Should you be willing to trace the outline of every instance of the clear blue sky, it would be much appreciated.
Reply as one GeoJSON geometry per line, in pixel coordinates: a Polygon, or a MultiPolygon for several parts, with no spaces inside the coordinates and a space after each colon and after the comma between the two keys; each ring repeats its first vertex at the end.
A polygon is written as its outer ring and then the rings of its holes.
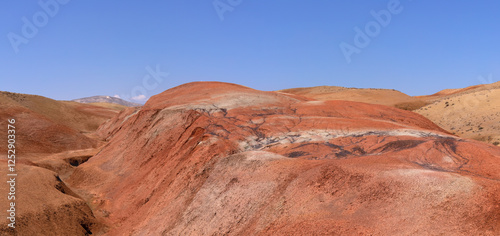
{"type": "Polygon", "coordinates": [[[41,0],[50,3],[57,2],[58,10],[51,4],[47,12],[37,1],[4,1],[0,13],[0,90],[40,95],[63,100],[95,95],[119,95],[129,97],[143,93],[148,97],[175,86],[192,81],[222,81],[236,83],[262,90],[274,90],[287,88],[326,85],[367,88],[392,88],[411,95],[430,94],[446,88],[458,88],[481,83],[479,76],[497,81],[500,76],[500,0],[471,1],[417,0],[399,0],[399,13],[391,13],[390,21],[378,31],[372,22],[370,42],[351,56],[348,64],[339,45],[343,42],[355,46],[355,26],[365,32],[365,26],[375,19],[369,11],[388,11],[389,0],[310,1],[286,0],[220,0],[220,6],[232,7],[232,11],[224,11],[222,21],[211,0],[114,1],[80,0],[59,0],[41,0]],[[156,71],[157,65],[162,73],[169,73],[160,84],[149,76],[145,87],[142,80],[148,75],[147,66],[156,71]],[[35,35],[22,19],[27,19],[38,30],[35,35]],[[13,34],[19,36],[12,41],[13,34]]]}

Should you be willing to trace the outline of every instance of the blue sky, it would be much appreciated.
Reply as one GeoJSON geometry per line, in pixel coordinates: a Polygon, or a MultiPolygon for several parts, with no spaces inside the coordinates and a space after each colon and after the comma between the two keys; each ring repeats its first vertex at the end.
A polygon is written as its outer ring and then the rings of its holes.
{"type": "Polygon", "coordinates": [[[480,76],[492,83],[500,78],[500,13],[500,2],[495,0],[473,1],[415,0],[340,1],[256,0],[173,0],[151,1],[42,0],[38,1],[5,1],[0,11],[0,90],[40,95],[61,100],[66,100],[95,95],[119,95],[123,98],[146,98],[175,86],[192,81],[222,81],[236,83],[262,90],[268,90],[325,85],[366,88],[391,88],[412,95],[430,94],[446,88],[459,88],[481,83],[480,76]],[[342,43],[356,47],[358,51],[349,56],[350,64],[340,47],[342,43]],[[356,27],[370,40],[356,46],[356,27]],[[382,23],[372,15],[372,11],[381,15],[382,23]],[[214,2],[218,2],[219,10],[214,7],[214,2]],[[390,19],[384,17],[384,13],[389,13],[390,19]]]}

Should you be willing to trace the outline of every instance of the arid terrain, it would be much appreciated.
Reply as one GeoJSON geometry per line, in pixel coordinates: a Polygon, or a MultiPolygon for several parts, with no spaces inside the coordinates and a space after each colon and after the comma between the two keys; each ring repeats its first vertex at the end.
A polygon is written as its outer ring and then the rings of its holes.
{"type": "MultiPolygon", "coordinates": [[[[84,235],[90,231],[89,226],[99,227],[88,204],[69,189],[63,181],[76,167],[95,154],[104,143],[94,133],[100,124],[117,114],[116,110],[72,102],[62,102],[39,96],[4,92],[0,92],[0,118],[2,122],[2,126],[7,127],[7,119],[16,119],[16,171],[18,175],[16,179],[17,188],[15,201],[17,205],[17,226],[15,230],[9,229],[4,216],[0,231],[0,235],[84,235]]],[[[6,133],[0,136],[0,142],[4,144],[0,146],[2,156],[0,174],[5,177],[8,171],[6,157],[7,151],[7,137],[6,133]]],[[[7,211],[9,204],[7,197],[8,187],[6,183],[0,186],[0,192],[6,196],[0,198],[2,213],[7,211]]]]}
{"type": "MultiPolygon", "coordinates": [[[[446,118],[438,116],[448,109],[456,113],[448,114],[453,118],[466,112],[472,117],[483,120],[481,132],[498,138],[499,130],[489,128],[499,124],[487,120],[486,112],[499,111],[496,89],[471,89],[466,92],[451,91],[428,97],[411,97],[394,90],[356,90],[333,87],[323,87],[265,92],[234,84],[214,82],[195,82],[176,87],[154,96],[143,106],[123,109],[57,101],[37,96],[8,93],[0,93],[1,120],[15,117],[18,128],[17,166],[19,177],[17,229],[8,229],[6,220],[0,227],[1,235],[155,235],[499,235],[500,229],[500,147],[476,140],[444,125],[446,118]],[[476,108],[465,97],[480,98],[485,108],[476,108]]],[[[4,213],[8,204],[5,198],[0,203],[4,213]]],[[[5,184],[0,186],[0,192],[7,192],[5,184]]],[[[6,175],[7,170],[0,167],[0,174],[6,175]]],[[[6,143],[5,136],[0,141],[6,143]]]]}
{"type": "Polygon", "coordinates": [[[419,113],[450,133],[466,138],[487,142],[498,146],[500,142],[500,96],[500,82],[495,82],[497,83],[477,85],[461,89],[447,89],[431,95],[413,97],[395,90],[385,89],[365,89],[349,88],[330,86],[324,86],[281,90],[277,92],[295,94],[318,100],[342,100],[362,102],[390,106],[419,113]]]}
{"type": "Polygon", "coordinates": [[[428,101],[430,104],[414,111],[429,119],[441,127],[458,136],[484,141],[496,145],[500,145],[500,82],[495,83],[475,86],[462,89],[453,89],[445,90],[429,96],[422,96],[418,98],[428,101]]]}
{"type": "MultiPolygon", "coordinates": [[[[58,101],[43,97],[34,95],[29,95],[5,92],[0,92],[0,118],[3,122],[11,118],[15,118],[20,121],[18,127],[18,139],[23,141],[18,143],[18,149],[26,153],[53,153],[68,150],[80,149],[96,147],[97,143],[91,136],[100,124],[117,114],[117,110],[72,102],[58,101]]],[[[6,146],[1,144],[0,151],[5,152],[6,146]]],[[[2,136],[1,142],[6,142],[6,137],[2,136]]]]}
{"type": "Polygon", "coordinates": [[[362,102],[390,106],[406,110],[414,110],[419,108],[428,104],[427,101],[419,98],[410,96],[399,91],[391,89],[367,89],[349,88],[333,86],[319,86],[317,87],[297,88],[281,90],[277,91],[280,92],[294,94],[303,96],[317,100],[325,101],[330,100],[340,100],[362,102]]]}

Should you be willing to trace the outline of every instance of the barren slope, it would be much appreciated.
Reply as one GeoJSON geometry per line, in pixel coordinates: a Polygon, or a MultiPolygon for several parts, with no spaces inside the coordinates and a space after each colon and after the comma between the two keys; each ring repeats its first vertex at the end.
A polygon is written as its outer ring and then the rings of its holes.
{"type": "MultiPolygon", "coordinates": [[[[87,203],[65,185],[64,180],[79,165],[98,152],[97,147],[102,141],[98,140],[93,133],[102,122],[115,115],[118,111],[100,107],[72,102],[62,102],[38,96],[5,92],[0,92],[0,124],[5,135],[0,135],[0,143],[5,144],[0,146],[0,163],[3,167],[0,171],[0,175],[7,176],[7,120],[15,118],[15,168],[17,176],[7,178],[15,178],[16,230],[7,227],[8,220],[4,217],[0,220],[0,235],[86,235],[100,231],[101,227],[95,218],[87,203]]],[[[0,193],[5,194],[0,200],[0,209],[3,213],[8,211],[10,202],[7,198],[9,191],[9,184],[5,183],[0,186],[0,193]]]]}
{"type": "Polygon", "coordinates": [[[363,102],[367,103],[391,106],[407,110],[413,110],[427,104],[419,98],[412,97],[396,90],[384,89],[366,89],[350,88],[331,86],[319,86],[317,87],[297,88],[281,90],[277,92],[281,92],[299,95],[317,100],[341,100],[363,102]]]}
{"type": "MultiPolygon", "coordinates": [[[[17,163],[16,168],[19,175],[15,177],[17,188],[15,193],[16,213],[16,219],[15,230],[6,225],[10,222],[3,218],[1,220],[0,235],[90,235],[92,231],[97,232],[100,226],[86,202],[73,193],[61,180],[55,172],[25,163],[17,163]]],[[[8,201],[7,197],[1,197],[0,201],[2,212],[6,212],[11,201],[8,201]]],[[[7,168],[1,168],[0,173],[3,177],[7,175],[7,168]]],[[[7,196],[7,192],[5,188],[5,183],[0,188],[1,192],[7,196]]],[[[7,166],[6,160],[0,160],[1,166],[7,166]]]]}
{"type": "Polygon", "coordinates": [[[91,105],[99,106],[116,110],[121,111],[127,108],[127,106],[122,105],[113,103],[99,102],[95,103],[87,103],[91,105]]]}
{"type": "Polygon", "coordinates": [[[333,235],[429,235],[498,235],[500,231],[500,148],[472,140],[462,139],[449,134],[418,114],[384,106],[344,101],[314,101],[281,93],[258,91],[238,85],[212,82],[184,84],[153,97],[141,108],[129,108],[100,127],[99,132],[110,141],[108,145],[87,162],[79,166],[67,182],[90,202],[97,217],[111,227],[108,235],[333,235]]]}
{"type": "Polygon", "coordinates": [[[500,145],[500,82],[492,84],[475,86],[463,89],[456,90],[451,93],[438,93],[438,95],[432,95],[426,98],[432,100],[432,104],[421,108],[415,111],[431,120],[443,128],[459,136],[488,142],[496,145],[500,145]]]}
{"type": "MultiPolygon", "coordinates": [[[[63,102],[54,100],[39,96],[4,92],[0,92],[0,119],[3,123],[12,118],[16,118],[16,123],[18,143],[18,148],[25,153],[53,153],[67,150],[82,149],[96,147],[97,142],[85,135],[96,130],[99,125],[106,120],[115,115],[118,111],[112,109],[72,102],[63,102]]],[[[1,136],[0,142],[7,143],[5,136],[1,136]]],[[[6,146],[0,146],[0,151],[5,152],[6,146]]]]}
{"type": "Polygon", "coordinates": [[[417,96],[415,97],[429,102],[433,102],[448,98],[455,96],[463,95],[464,94],[471,93],[500,88],[500,81],[495,83],[487,84],[483,84],[471,86],[465,88],[457,89],[445,89],[436,93],[431,95],[417,96]]]}

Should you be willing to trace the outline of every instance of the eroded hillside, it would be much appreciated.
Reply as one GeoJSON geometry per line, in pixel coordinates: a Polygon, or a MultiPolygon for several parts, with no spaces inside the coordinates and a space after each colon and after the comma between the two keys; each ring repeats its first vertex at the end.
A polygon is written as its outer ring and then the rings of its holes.
{"type": "Polygon", "coordinates": [[[282,93],[258,91],[238,85],[212,82],[184,84],[153,97],[141,108],[129,108],[101,126],[97,132],[109,142],[100,152],[78,167],[68,179],[69,185],[89,201],[98,220],[109,227],[108,235],[209,235],[218,234],[241,235],[264,235],[365,234],[380,235],[395,234],[412,235],[417,234],[494,235],[500,232],[500,203],[497,197],[500,193],[500,148],[452,135],[418,114],[390,107],[346,101],[316,101],[282,93]]]}
{"type": "Polygon", "coordinates": [[[0,92],[0,120],[3,127],[7,129],[7,120],[15,119],[14,128],[9,128],[14,131],[15,139],[14,148],[10,149],[15,157],[7,160],[7,135],[1,135],[0,158],[0,175],[4,176],[14,173],[18,176],[8,176],[10,182],[14,178],[14,186],[9,183],[0,184],[0,192],[5,195],[0,199],[0,203],[2,212],[8,212],[11,203],[16,203],[16,229],[8,227],[9,219],[1,218],[0,235],[87,235],[101,231],[101,225],[95,218],[89,205],[64,182],[65,178],[79,165],[97,153],[103,141],[93,134],[99,125],[108,119],[116,115],[118,111],[106,108],[72,102],[62,102],[39,96],[4,92],[0,92]],[[14,198],[8,199],[7,194],[15,193],[14,198]],[[11,165],[15,159],[15,167],[11,165]]]}

